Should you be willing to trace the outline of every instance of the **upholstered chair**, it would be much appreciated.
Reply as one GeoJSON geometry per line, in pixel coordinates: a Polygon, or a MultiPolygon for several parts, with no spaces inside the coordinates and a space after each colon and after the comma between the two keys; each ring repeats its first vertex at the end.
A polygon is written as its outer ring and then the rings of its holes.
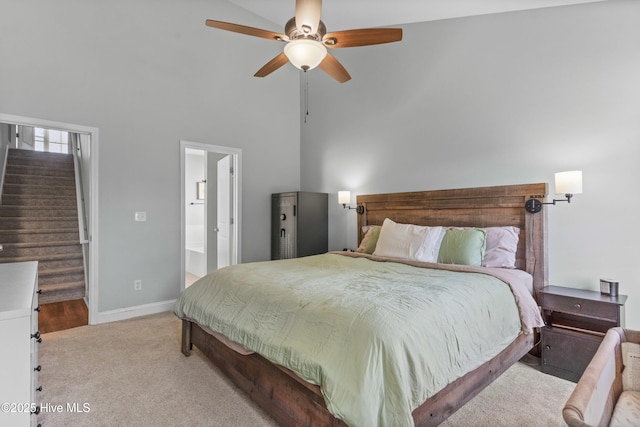
{"type": "MultiPolygon", "coordinates": [[[[623,371],[625,367],[623,363],[622,344],[626,342],[640,344],[640,332],[617,327],[609,330],[606,334],[595,355],[582,376],[568,400],[563,410],[563,418],[570,427],[631,426],[640,426],[640,389],[626,389],[629,380],[623,381],[623,371]]],[[[640,384],[640,378],[634,378],[635,384],[640,384]]],[[[640,373],[637,369],[634,374],[640,373]]]]}

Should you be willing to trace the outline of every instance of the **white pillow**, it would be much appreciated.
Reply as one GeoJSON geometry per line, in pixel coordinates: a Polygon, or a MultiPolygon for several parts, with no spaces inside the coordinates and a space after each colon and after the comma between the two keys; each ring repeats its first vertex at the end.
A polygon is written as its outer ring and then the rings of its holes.
{"type": "Polygon", "coordinates": [[[387,218],[383,223],[375,250],[373,255],[378,256],[398,258],[427,262],[437,262],[439,247],[445,232],[445,227],[431,227],[397,223],[387,218]]]}

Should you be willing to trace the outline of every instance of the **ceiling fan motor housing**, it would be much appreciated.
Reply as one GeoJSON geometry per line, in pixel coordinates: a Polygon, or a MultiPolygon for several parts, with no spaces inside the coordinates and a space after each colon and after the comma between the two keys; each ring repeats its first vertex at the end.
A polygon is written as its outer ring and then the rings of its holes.
{"type": "Polygon", "coordinates": [[[322,39],[326,33],[326,27],[324,23],[320,19],[318,26],[318,30],[315,34],[311,34],[307,32],[302,31],[297,28],[296,23],[295,16],[286,23],[285,28],[285,33],[289,38],[290,40],[303,39],[309,39],[318,41],[322,41],[322,39]]]}

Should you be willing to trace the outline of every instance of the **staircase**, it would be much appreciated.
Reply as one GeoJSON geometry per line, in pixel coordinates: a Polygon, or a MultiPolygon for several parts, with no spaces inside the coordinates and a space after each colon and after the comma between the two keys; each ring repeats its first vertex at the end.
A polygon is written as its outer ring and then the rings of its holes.
{"type": "Polygon", "coordinates": [[[83,253],[79,238],[78,219],[73,156],[69,154],[60,154],[18,149],[10,149],[8,153],[6,171],[0,207],[0,263],[38,260],[39,288],[42,292],[38,299],[40,303],[50,303],[85,298],[85,282],[83,253]]]}

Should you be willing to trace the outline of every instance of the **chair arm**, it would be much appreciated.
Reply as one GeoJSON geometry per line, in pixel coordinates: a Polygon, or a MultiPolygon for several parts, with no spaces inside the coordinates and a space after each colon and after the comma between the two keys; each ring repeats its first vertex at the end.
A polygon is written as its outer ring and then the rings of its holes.
{"type": "Polygon", "coordinates": [[[625,332],[620,328],[612,328],[607,332],[596,353],[583,374],[565,405],[563,412],[563,418],[570,427],[605,426],[609,424],[615,403],[621,391],[621,373],[622,369],[620,344],[625,332]]]}

